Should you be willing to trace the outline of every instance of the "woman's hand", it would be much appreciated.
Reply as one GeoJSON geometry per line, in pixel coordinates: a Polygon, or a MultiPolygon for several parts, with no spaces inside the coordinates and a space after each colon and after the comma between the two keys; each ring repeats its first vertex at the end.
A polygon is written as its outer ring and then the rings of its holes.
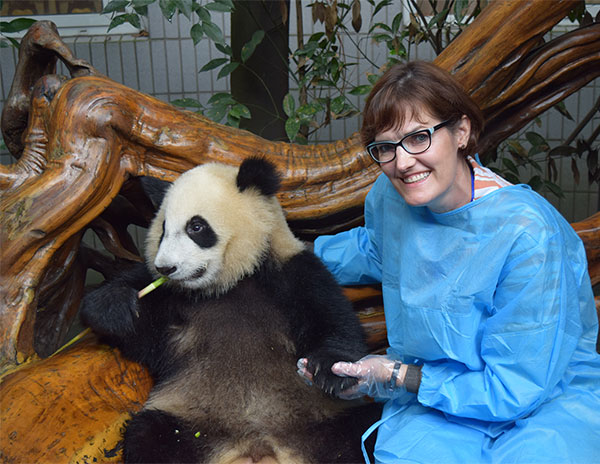
{"type": "Polygon", "coordinates": [[[344,391],[340,396],[345,399],[352,399],[367,395],[376,398],[390,398],[404,391],[404,380],[408,366],[387,356],[379,355],[369,355],[356,362],[341,362],[335,363],[332,367],[332,372],[336,375],[348,377],[354,377],[358,379],[358,384],[344,391]]]}

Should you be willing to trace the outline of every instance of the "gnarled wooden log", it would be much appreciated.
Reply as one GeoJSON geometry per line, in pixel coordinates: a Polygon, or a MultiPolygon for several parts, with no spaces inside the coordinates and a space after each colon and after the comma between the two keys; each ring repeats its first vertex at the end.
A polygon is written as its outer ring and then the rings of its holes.
{"type": "MultiPolygon", "coordinates": [[[[216,124],[196,114],[185,112],[98,75],[89,64],[75,59],[49,26],[42,22],[23,42],[16,80],[4,113],[15,110],[14,101],[21,105],[35,77],[39,77],[31,95],[28,124],[24,132],[22,153],[18,141],[18,129],[11,125],[7,140],[11,149],[21,153],[18,163],[0,167],[1,213],[0,328],[0,361],[6,367],[33,355],[36,311],[41,301],[51,301],[41,290],[53,291],[48,282],[63,282],[79,264],[62,267],[51,260],[58,256],[70,263],[77,263],[80,232],[97,218],[117,196],[127,180],[143,174],[170,180],[194,165],[212,160],[236,165],[248,155],[262,154],[272,160],[285,176],[280,198],[295,231],[308,236],[346,228],[361,221],[363,199],[379,171],[369,160],[356,137],[334,144],[306,146],[269,142],[251,134],[216,124]],[[56,57],[66,62],[74,75],[88,74],[66,81],[47,74],[56,57]],[[42,56],[38,64],[35,53],[42,56]]],[[[557,67],[572,69],[571,60],[577,63],[597,61],[600,44],[597,25],[539,48],[540,37],[562,18],[577,1],[549,2],[542,0],[523,0],[519,2],[492,2],[469,28],[438,57],[437,64],[455,73],[491,118],[512,117],[512,128],[536,116],[547,101],[555,101],[555,76],[562,76],[557,67]],[[536,78],[518,79],[521,74],[537,69],[536,78]],[[505,82],[516,82],[519,93],[513,93],[505,82]],[[566,40],[572,40],[580,45],[564,48],[566,40]],[[537,102],[533,109],[523,107],[526,101],[537,102]],[[521,113],[508,114],[505,107],[521,113]],[[542,67],[540,61],[553,63],[542,67]]],[[[45,320],[62,319],[67,323],[78,303],[78,289],[73,287],[69,303],[50,306],[45,320]]],[[[40,352],[52,352],[56,341],[49,341],[40,352]]],[[[587,79],[600,74],[600,66],[587,72],[587,79]]],[[[576,79],[568,90],[576,91],[584,82],[576,79]]],[[[504,121],[500,133],[507,133],[504,121]]],[[[4,124],[11,119],[3,116],[4,124]]]]}
{"type": "MultiPolygon", "coordinates": [[[[118,218],[125,215],[142,226],[153,212],[147,198],[140,196],[135,176],[145,174],[170,180],[194,164],[214,160],[234,164],[250,154],[262,153],[274,161],[286,176],[281,198],[294,228],[307,236],[347,227],[360,221],[364,196],[379,172],[366,157],[356,137],[334,144],[304,147],[266,141],[248,133],[231,129],[179,110],[101,77],[90,65],[73,57],[48,23],[38,23],[21,45],[17,75],[2,116],[6,143],[19,161],[11,166],[0,166],[0,328],[0,363],[7,371],[0,381],[0,454],[5,462],[103,462],[119,460],[120,428],[124,420],[144,402],[151,385],[147,371],[122,359],[117,351],[98,345],[93,338],[62,354],[14,368],[15,364],[35,354],[52,352],[78,305],[83,285],[82,273],[88,265],[106,274],[123,261],[112,261],[79,244],[84,227],[95,228],[116,257],[134,259],[137,251],[125,233],[127,224],[118,218]],[[57,57],[67,63],[74,79],[68,80],[52,75],[57,57]]],[[[597,63],[600,44],[597,24],[540,46],[540,37],[565,15],[576,1],[522,0],[518,2],[494,2],[435,62],[456,74],[483,108],[489,123],[483,140],[490,147],[553,103],[600,73],[589,63],[597,63]],[[572,66],[582,63],[586,75],[580,78],[572,66]]],[[[385,344],[385,328],[378,289],[348,289],[346,294],[356,302],[373,351],[385,344]]],[[[586,244],[593,282],[600,283],[600,213],[586,221],[573,225],[586,244]]]]}

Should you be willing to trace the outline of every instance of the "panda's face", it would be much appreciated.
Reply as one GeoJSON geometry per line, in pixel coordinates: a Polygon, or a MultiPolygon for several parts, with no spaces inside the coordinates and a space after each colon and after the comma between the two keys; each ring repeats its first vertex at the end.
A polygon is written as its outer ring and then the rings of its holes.
{"type": "Polygon", "coordinates": [[[159,273],[168,277],[182,287],[193,288],[198,288],[207,286],[215,279],[222,267],[223,261],[223,254],[219,246],[219,239],[215,231],[204,217],[197,215],[187,218],[179,217],[168,210],[162,225],[163,230],[157,254],[154,260],[154,266],[159,273]]]}
{"type": "Polygon", "coordinates": [[[287,226],[283,212],[276,198],[265,194],[252,186],[240,189],[237,183],[238,168],[217,164],[206,164],[193,169],[181,175],[168,190],[157,215],[151,224],[146,241],[146,260],[150,271],[156,275],[166,275],[172,285],[188,289],[198,289],[211,294],[220,294],[232,288],[239,280],[253,272],[264,260],[267,255],[273,255],[281,261],[301,250],[302,245],[293,235],[287,226]]]}

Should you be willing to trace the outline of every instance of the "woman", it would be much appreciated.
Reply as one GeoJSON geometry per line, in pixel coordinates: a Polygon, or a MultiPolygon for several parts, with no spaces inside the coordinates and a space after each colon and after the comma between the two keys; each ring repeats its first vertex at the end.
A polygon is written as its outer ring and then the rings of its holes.
{"type": "Polygon", "coordinates": [[[387,400],[381,421],[371,427],[379,429],[374,455],[377,462],[520,462],[598,462],[600,454],[600,358],[595,351],[598,324],[583,245],[571,227],[547,201],[524,185],[512,185],[479,164],[473,156],[484,121],[478,108],[450,75],[426,62],[413,62],[392,67],[378,82],[367,99],[361,135],[368,152],[383,172],[365,199],[365,226],[315,240],[315,251],[344,285],[381,282],[390,348],[386,356],[370,356],[355,363],[337,363],[332,370],[339,375],[357,377],[359,385],[345,396],[366,394],[387,400]]]}

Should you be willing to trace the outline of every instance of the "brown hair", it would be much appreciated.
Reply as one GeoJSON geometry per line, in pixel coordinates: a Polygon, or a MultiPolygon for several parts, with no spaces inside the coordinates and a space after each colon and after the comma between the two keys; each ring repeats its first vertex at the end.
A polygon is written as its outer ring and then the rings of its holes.
{"type": "Polygon", "coordinates": [[[483,116],[478,106],[466,93],[457,81],[447,72],[430,63],[422,61],[414,61],[395,65],[386,72],[377,82],[368,96],[363,113],[363,122],[360,132],[362,144],[366,145],[374,140],[377,134],[403,125],[405,116],[419,118],[419,113],[425,111],[441,121],[449,120],[453,126],[465,115],[469,118],[471,125],[471,134],[466,148],[461,151],[465,156],[476,152],[479,137],[484,125],[483,116]]]}

